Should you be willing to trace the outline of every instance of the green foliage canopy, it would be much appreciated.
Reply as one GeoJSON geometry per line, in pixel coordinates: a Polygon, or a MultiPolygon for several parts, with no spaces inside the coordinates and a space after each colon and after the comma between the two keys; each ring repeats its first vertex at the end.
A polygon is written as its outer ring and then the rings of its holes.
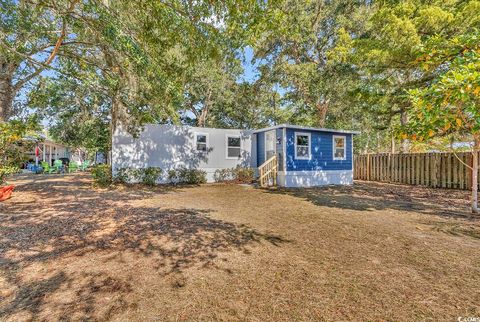
{"type": "Polygon", "coordinates": [[[420,50],[419,60],[425,70],[435,70],[437,74],[435,79],[427,87],[410,90],[410,96],[413,102],[413,108],[409,111],[410,119],[406,132],[413,140],[428,140],[433,137],[441,136],[472,137],[480,142],[480,33],[476,31],[448,39],[438,36],[432,37],[425,47],[420,50]]]}

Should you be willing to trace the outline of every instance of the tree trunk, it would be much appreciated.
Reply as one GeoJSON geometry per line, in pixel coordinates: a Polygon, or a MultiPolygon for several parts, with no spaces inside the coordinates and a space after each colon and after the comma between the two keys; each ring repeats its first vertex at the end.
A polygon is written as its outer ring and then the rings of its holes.
{"type": "Polygon", "coordinates": [[[380,141],[380,134],[378,131],[376,134],[376,152],[377,154],[381,152],[380,141]]]}
{"type": "Polygon", "coordinates": [[[198,115],[197,124],[200,127],[205,127],[206,125],[209,109],[211,102],[211,98],[212,92],[210,88],[207,93],[206,97],[203,103],[202,109],[198,115]]]}
{"type": "Polygon", "coordinates": [[[127,109],[118,92],[113,95],[112,99],[111,114],[111,133],[112,137],[118,127],[122,130],[128,130],[128,114],[127,109]]]}
{"type": "MultiPolygon", "coordinates": [[[[400,117],[400,122],[402,126],[402,127],[407,125],[408,121],[408,117],[406,111],[402,109],[400,117]]],[[[401,146],[401,152],[406,153],[410,152],[409,151],[409,143],[408,139],[402,139],[401,146]]]]}
{"type": "Polygon", "coordinates": [[[12,82],[14,69],[9,63],[2,63],[0,59],[0,122],[5,122],[11,114],[12,110],[12,105],[13,99],[15,95],[15,90],[12,82]]]}
{"type": "Polygon", "coordinates": [[[197,123],[198,126],[201,127],[205,127],[209,109],[208,106],[205,106],[201,111],[198,118],[197,123]]]}
{"type": "Polygon", "coordinates": [[[318,123],[319,127],[325,127],[326,120],[326,116],[328,111],[329,102],[328,100],[324,102],[317,102],[315,105],[317,111],[318,119],[318,123]]]}
{"type": "Polygon", "coordinates": [[[478,204],[478,176],[479,162],[478,157],[480,150],[480,138],[476,137],[474,141],[473,156],[472,161],[472,190],[471,203],[472,213],[478,214],[479,213],[478,204]]]}
{"type": "Polygon", "coordinates": [[[122,130],[127,130],[126,126],[128,118],[127,115],[127,108],[122,100],[121,93],[122,88],[124,88],[127,76],[123,71],[118,61],[118,57],[114,56],[107,47],[102,47],[102,49],[106,64],[109,70],[113,71],[117,75],[119,79],[119,83],[111,92],[111,117],[110,132],[112,140],[113,136],[117,128],[122,128],[122,130]]]}

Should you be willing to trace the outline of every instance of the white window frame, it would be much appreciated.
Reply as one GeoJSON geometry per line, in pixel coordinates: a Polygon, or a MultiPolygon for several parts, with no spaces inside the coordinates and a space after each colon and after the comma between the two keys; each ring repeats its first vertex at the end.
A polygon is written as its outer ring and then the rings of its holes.
{"type": "Polygon", "coordinates": [[[201,153],[207,153],[209,148],[209,137],[208,133],[206,133],[196,132],[194,136],[194,148],[196,152],[201,153]],[[197,137],[199,136],[205,136],[206,138],[206,151],[204,151],[198,150],[197,145],[197,137]]]}
{"type": "Polygon", "coordinates": [[[311,144],[312,146],[311,137],[311,133],[307,132],[295,132],[294,144],[295,154],[295,159],[300,160],[311,160],[311,155],[312,157],[311,150],[311,144]],[[298,156],[297,153],[297,137],[299,136],[308,136],[308,156],[304,157],[305,156],[298,156]]]}
{"type": "Polygon", "coordinates": [[[346,160],[347,156],[347,151],[346,147],[347,143],[346,136],[342,135],[333,135],[332,140],[332,146],[333,150],[332,152],[333,160],[346,160]],[[336,145],[335,140],[336,138],[340,138],[344,140],[344,147],[343,145],[344,153],[344,157],[342,158],[335,157],[336,145]]]}
{"type": "MultiPolygon", "coordinates": [[[[225,137],[226,146],[225,151],[225,158],[228,159],[233,160],[237,160],[241,159],[242,153],[242,143],[241,136],[236,134],[226,134],[225,137]],[[228,149],[229,147],[228,142],[228,138],[239,138],[240,140],[240,145],[239,150],[240,148],[240,153],[239,157],[229,157],[228,154],[228,149]]],[[[234,148],[236,148],[235,146],[234,148]]]]}

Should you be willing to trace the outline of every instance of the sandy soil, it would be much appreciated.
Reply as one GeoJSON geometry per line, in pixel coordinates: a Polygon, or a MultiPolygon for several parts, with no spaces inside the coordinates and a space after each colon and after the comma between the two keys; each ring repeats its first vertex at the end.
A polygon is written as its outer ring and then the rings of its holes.
{"type": "Polygon", "coordinates": [[[468,215],[468,192],[449,190],[434,190],[397,185],[358,182],[352,187],[332,187],[312,189],[257,189],[250,186],[213,184],[194,187],[118,187],[114,189],[94,189],[88,174],[21,176],[12,181],[18,186],[12,198],[0,204],[0,320],[13,321],[45,320],[181,321],[185,320],[298,321],[366,320],[375,321],[453,321],[459,317],[480,316],[480,218],[468,215]]]}

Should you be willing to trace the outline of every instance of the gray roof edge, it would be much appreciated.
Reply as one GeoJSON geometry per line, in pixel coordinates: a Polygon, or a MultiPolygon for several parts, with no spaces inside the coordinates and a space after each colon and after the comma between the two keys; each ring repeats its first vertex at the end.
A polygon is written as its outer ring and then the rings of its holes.
{"type": "Polygon", "coordinates": [[[228,128],[224,128],[206,127],[200,127],[191,125],[181,124],[178,125],[174,124],[163,124],[147,123],[142,126],[151,126],[155,127],[155,126],[176,127],[191,129],[200,131],[201,131],[202,129],[207,130],[232,131],[247,132],[253,133],[254,130],[250,129],[228,128]]]}
{"type": "Polygon", "coordinates": [[[281,124],[279,125],[273,126],[256,130],[252,132],[255,133],[263,132],[280,128],[289,128],[303,130],[320,131],[325,132],[342,133],[349,134],[353,134],[357,135],[361,133],[360,131],[341,130],[337,129],[319,128],[302,126],[286,124],[281,124]]]}
{"type": "Polygon", "coordinates": [[[243,131],[252,133],[256,133],[263,132],[280,128],[289,128],[302,130],[306,130],[328,132],[350,134],[354,134],[356,135],[362,133],[358,131],[354,131],[337,129],[320,128],[300,126],[297,125],[285,124],[286,123],[278,125],[260,129],[255,130],[249,129],[222,128],[200,127],[188,125],[159,124],[145,124],[145,126],[167,126],[188,128],[196,130],[209,129],[215,130],[234,131],[243,131]]]}

